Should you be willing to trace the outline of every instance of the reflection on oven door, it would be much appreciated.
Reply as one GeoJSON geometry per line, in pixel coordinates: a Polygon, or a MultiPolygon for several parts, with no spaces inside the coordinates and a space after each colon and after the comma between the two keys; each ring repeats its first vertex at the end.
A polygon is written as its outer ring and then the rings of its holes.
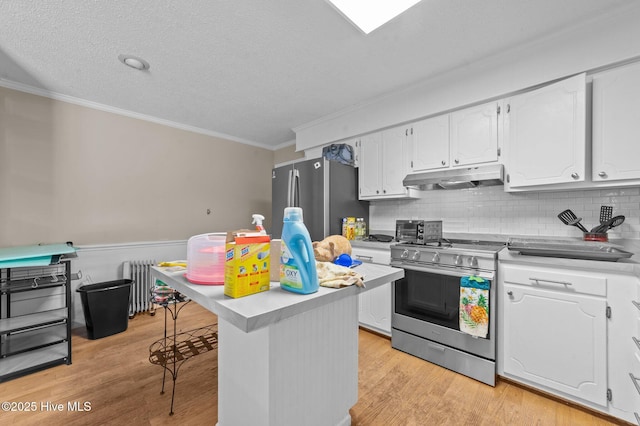
{"type": "Polygon", "coordinates": [[[441,286],[421,285],[409,285],[407,288],[408,292],[407,305],[410,309],[419,312],[421,311],[429,315],[435,315],[444,318],[451,318],[458,315],[458,308],[457,299],[454,307],[447,303],[446,292],[441,286]]]}
{"type": "Polygon", "coordinates": [[[404,278],[396,283],[395,308],[397,313],[425,321],[433,322],[454,329],[458,329],[459,304],[460,290],[458,277],[415,271],[406,269],[404,278]]]}

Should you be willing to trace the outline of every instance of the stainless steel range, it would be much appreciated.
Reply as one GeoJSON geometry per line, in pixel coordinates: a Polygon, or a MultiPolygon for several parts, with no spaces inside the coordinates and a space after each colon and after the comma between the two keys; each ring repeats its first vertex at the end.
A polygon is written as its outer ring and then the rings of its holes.
{"type": "Polygon", "coordinates": [[[392,343],[393,347],[495,387],[496,320],[496,292],[497,254],[505,245],[501,243],[464,240],[442,239],[438,242],[423,245],[400,243],[391,246],[391,265],[405,269],[405,277],[393,284],[392,343]],[[462,277],[472,275],[482,277],[490,282],[488,303],[489,313],[488,333],[486,338],[474,336],[460,331],[460,281],[462,277]]]}

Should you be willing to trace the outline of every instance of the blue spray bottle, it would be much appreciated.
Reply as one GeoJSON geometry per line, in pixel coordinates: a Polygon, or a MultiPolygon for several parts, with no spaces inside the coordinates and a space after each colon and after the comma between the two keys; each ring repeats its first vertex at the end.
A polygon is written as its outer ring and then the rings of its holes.
{"type": "Polygon", "coordinates": [[[319,285],[314,254],[310,236],[308,231],[303,222],[303,213],[301,208],[297,207],[287,207],[284,211],[283,227],[282,234],[282,246],[280,282],[281,288],[293,292],[304,294],[309,294],[318,291],[319,285]]]}

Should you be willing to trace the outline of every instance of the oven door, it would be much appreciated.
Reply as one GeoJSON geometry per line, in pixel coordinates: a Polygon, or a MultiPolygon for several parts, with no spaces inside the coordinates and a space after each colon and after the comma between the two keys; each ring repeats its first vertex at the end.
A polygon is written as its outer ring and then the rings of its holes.
{"type": "Polygon", "coordinates": [[[419,231],[420,226],[421,228],[422,221],[412,220],[396,220],[396,240],[401,242],[415,244],[422,244],[423,242],[422,235],[419,231]]]}
{"type": "Polygon", "coordinates": [[[495,312],[495,292],[496,286],[494,273],[454,269],[442,269],[423,267],[402,266],[405,271],[405,277],[395,282],[393,286],[393,301],[392,328],[409,333],[489,359],[495,359],[495,323],[497,319],[495,312]],[[460,278],[472,274],[490,280],[491,285],[489,292],[489,332],[487,338],[478,338],[459,331],[460,278]]]}

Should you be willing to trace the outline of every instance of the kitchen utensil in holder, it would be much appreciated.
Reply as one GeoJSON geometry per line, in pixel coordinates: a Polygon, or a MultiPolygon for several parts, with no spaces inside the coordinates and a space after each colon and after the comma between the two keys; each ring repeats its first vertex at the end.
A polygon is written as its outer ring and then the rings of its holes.
{"type": "Polygon", "coordinates": [[[560,213],[558,217],[564,224],[577,227],[585,233],[589,232],[580,222],[583,218],[578,218],[572,210],[568,209],[560,213]]]}
{"type": "Polygon", "coordinates": [[[600,211],[600,215],[599,220],[601,225],[608,221],[612,218],[612,214],[613,208],[612,206],[606,206],[602,205],[600,211]]]}
{"type": "Polygon", "coordinates": [[[621,225],[625,220],[625,216],[619,215],[610,219],[604,223],[593,228],[590,232],[593,233],[606,233],[608,230],[621,225]]]}

